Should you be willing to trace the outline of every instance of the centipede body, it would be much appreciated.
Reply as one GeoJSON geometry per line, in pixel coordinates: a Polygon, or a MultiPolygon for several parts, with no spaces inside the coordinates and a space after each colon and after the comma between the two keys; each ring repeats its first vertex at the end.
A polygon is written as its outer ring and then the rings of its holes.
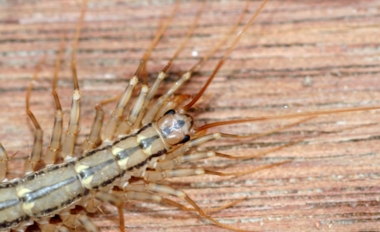
{"type": "MultiPolygon", "coordinates": [[[[310,111],[378,104],[379,92],[377,77],[379,66],[377,46],[378,26],[377,9],[380,1],[359,2],[351,1],[335,3],[311,1],[304,3],[300,1],[271,1],[235,50],[207,92],[211,95],[205,101],[197,118],[199,123],[241,117],[291,113],[299,110],[310,111]]],[[[333,229],[376,229],[378,225],[378,144],[378,111],[319,117],[297,127],[257,141],[240,141],[235,144],[224,142],[213,144],[229,154],[243,154],[289,141],[302,134],[310,136],[304,143],[267,155],[267,159],[233,162],[233,167],[239,169],[296,156],[293,162],[273,169],[235,179],[209,177],[193,178],[172,184],[183,189],[204,207],[219,205],[223,202],[247,195],[248,199],[234,207],[213,215],[228,223],[235,222],[237,226],[267,230],[294,228],[301,230],[333,229]],[[315,132],[324,132],[320,135],[312,136],[315,132]]],[[[38,1],[34,3],[5,3],[2,8],[1,65],[0,139],[10,155],[16,153],[10,168],[10,177],[20,176],[23,171],[18,167],[30,149],[32,136],[24,106],[25,92],[36,62],[45,53],[50,53],[31,98],[32,108],[45,130],[46,142],[52,126],[53,103],[50,93],[54,54],[58,50],[62,27],[72,31],[66,36],[71,39],[80,7],[79,2],[50,2],[38,1]]],[[[82,111],[81,135],[88,133],[93,115],[93,106],[99,101],[113,95],[115,91],[122,91],[124,82],[133,72],[139,59],[156,31],[162,12],[174,5],[170,2],[147,6],[129,2],[90,2],[79,47],[77,62],[85,105],[82,111]]],[[[193,215],[173,208],[144,203],[127,203],[125,213],[126,224],[130,231],[162,228],[167,230],[218,229],[193,215]]],[[[245,2],[210,2],[210,12],[205,12],[194,37],[173,67],[173,74],[186,69],[193,60],[191,51],[201,52],[211,45],[213,37],[222,36],[228,27],[227,19],[236,19],[245,2]]],[[[148,65],[150,74],[159,71],[187,31],[179,27],[190,23],[200,2],[182,2],[182,11],[165,34],[148,65]],[[196,6],[189,11],[187,6],[196,6]]],[[[67,54],[65,67],[61,70],[58,90],[67,114],[71,90],[71,81],[67,67],[69,59],[67,54]]],[[[221,128],[229,133],[259,133],[285,122],[264,122],[249,127],[238,125],[221,128]]],[[[183,89],[183,93],[195,93],[212,69],[217,57],[201,70],[202,77],[197,77],[183,89]]],[[[99,214],[93,216],[104,230],[118,230],[116,216],[111,210],[104,215],[99,214]]],[[[226,166],[229,161],[224,160],[214,167],[226,166]]]]}

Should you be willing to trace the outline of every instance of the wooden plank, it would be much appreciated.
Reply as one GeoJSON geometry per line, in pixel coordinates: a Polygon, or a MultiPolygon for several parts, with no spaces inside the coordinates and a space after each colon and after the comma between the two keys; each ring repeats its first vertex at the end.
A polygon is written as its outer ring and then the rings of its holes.
{"type": "MultiPolygon", "coordinates": [[[[379,124],[380,111],[362,111],[318,117],[275,134],[254,140],[225,140],[209,145],[222,152],[235,155],[252,154],[300,139],[300,143],[257,159],[234,161],[219,158],[196,164],[217,170],[236,171],[291,159],[292,162],[256,173],[232,178],[208,176],[170,180],[170,184],[184,191],[202,207],[215,207],[246,196],[248,198],[235,206],[212,215],[221,222],[244,229],[268,231],[338,231],[377,230],[379,226],[379,124]]],[[[380,1],[304,1],[288,0],[284,1],[270,1],[230,56],[209,88],[203,101],[195,113],[198,125],[223,120],[380,105],[379,72],[379,13],[380,1]]],[[[31,125],[25,114],[25,92],[37,62],[46,54],[46,61],[32,94],[32,109],[45,131],[45,147],[48,143],[53,120],[54,104],[50,92],[55,59],[63,32],[72,39],[80,9],[80,3],[76,1],[51,1],[39,0],[30,2],[3,2],[0,8],[0,126],[0,140],[12,157],[9,170],[9,178],[21,177],[23,160],[29,153],[33,139],[31,125]]],[[[78,49],[77,64],[83,98],[80,143],[91,127],[94,104],[123,91],[128,78],[134,73],[139,61],[155,34],[163,13],[168,14],[175,4],[170,1],[125,1],[90,1],[78,49]]],[[[171,69],[172,76],[165,83],[161,93],[173,82],[177,74],[187,70],[224,35],[238,18],[246,2],[240,1],[214,1],[207,4],[194,35],[171,69]]],[[[127,202],[125,209],[125,220],[128,231],[164,230],[169,231],[219,231],[220,229],[193,214],[170,207],[148,203],[127,202]]],[[[153,76],[163,68],[185,35],[201,2],[187,1],[181,4],[178,13],[154,51],[148,65],[148,73],[153,76]]],[[[240,134],[263,133],[298,120],[290,119],[227,126],[211,130],[240,134]]],[[[67,120],[70,105],[72,88],[70,72],[70,43],[66,43],[64,62],[60,71],[59,93],[67,120]]],[[[219,51],[179,93],[195,94],[210,74],[223,53],[219,51]]],[[[118,219],[114,208],[106,206],[105,213],[90,215],[104,231],[118,231],[118,219]]],[[[247,14],[252,15],[261,1],[253,1],[247,14]]]]}

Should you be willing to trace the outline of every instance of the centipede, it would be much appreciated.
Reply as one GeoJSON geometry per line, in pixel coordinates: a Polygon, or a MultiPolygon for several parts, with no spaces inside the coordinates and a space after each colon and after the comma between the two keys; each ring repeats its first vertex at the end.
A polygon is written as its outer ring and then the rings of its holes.
{"type": "MultiPolygon", "coordinates": [[[[233,176],[204,175],[164,179],[162,184],[182,191],[210,217],[228,228],[259,231],[284,230],[312,231],[317,230],[374,230],[378,228],[378,122],[379,111],[364,108],[378,105],[378,52],[376,48],[378,33],[376,10],[380,1],[334,3],[315,1],[289,1],[268,2],[233,49],[199,101],[189,113],[193,117],[196,128],[216,122],[257,118],[267,118],[312,112],[313,118],[297,117],[225,125],[208,129],[207,133],[217,132],[242,136],[242,138],[227,138],[208,143],[198,151],[211,150],[236,157],[267,153],[263,156],[241,160],[222,157],[195,161],[184,166],[229,173],[246,171],[274,164],[279,164],[256,172],[233,176]],[[252,140],[251,134],[266,135],[252,140]],[[346,113],[330,112],[348,109],[346,113]],[[223,209],[218,208],[240,200],[223,209]]],[[[96,105],[121,94],[128,85],[142,58],[174,9],[178,8],[147,61],[145,76],[149,87],[181,45],[200,9],[204,8],[192,33],[181,52],[174,60],[152,103],[167,92],[174,82],[225,37],[229,39],[176,93],[190,101],[196,95],[212,74],[236,35],[226,36],[242,14],[244,15],[235,32],[241,31],[263,2],[253,1],[246,7],[246,1],[220,1],[144,2],[122,1],[112,2],[88,1],[75,56],[81,99],[81,116],[74,156],[79,157],[82,145],[89,134],[93,123],[96,105]]],[[[55,106],[51,93],[53,76],[58,53],[62,50],[61,66],[58,73],[56,90],[62,105],[65,129],[69,120],[73,86],[71,67],[72,46],[83,2],[69,1],[36,1],[27,3],[15,2],[2,3],[0,18],[1,23],[0,88],[0,141],[9,156],[7,181],[25,176],[23,165],[32,151],[34,127],[26,113],[25,97],[31,82],[33,86],[30,92],[30,108],[44,131],[43,153],[49,145],[53,126],[55,106]],[[31,81],[39,62],[42,63],[36,79],[31,81]]],[[[80,211],[102,231],[120,231],[120,217],[124,219],[125,231],[163,230],[168,231],[218,231],[224,229],[198,213],[189,202],[175,198],[177,202],[192,210],[186,210],[161,202],[127,200],[123,204],[121,216],[115,206],[103,202],[95,212],[80,211]]],[[[107,121],[118,100],[102,105],[107,121]]],[[[141,79],[132,94],[132,103],[137,99],[144,83],[141,79]]],[[[38,225],[31,225],[28,229],[39,229],[38,225]]],[[[80,226],[71,230],[85,230],[80,226]]]]}

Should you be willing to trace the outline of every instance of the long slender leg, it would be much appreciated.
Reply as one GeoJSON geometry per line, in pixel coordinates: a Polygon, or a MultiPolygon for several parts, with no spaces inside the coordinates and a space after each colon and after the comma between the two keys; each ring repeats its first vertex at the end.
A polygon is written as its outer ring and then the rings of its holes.
{"type": "Polygon", "coordinates": [[[62,145],[62,149],[61,154],[64,159],[68,159],[72,158],[73,153],[77,136],[79,132],[80,108],[80,100],[81,96],[79,86],[76,65],[75,66],[76,58],[76,54],[77,46],[80,35],[81,29],[83,22],[87,4],[86,0],[83,1],[80,18],[77,26],[76,31],[75,37],[73,43],[72,50],[71,67],[73,79],[74,89],[72,96],[72,102],[70,114],[70,118],[68,128],[65,134],[64,139],[62,145]]]}
{"type": "Polygon", "coordinates": [[[217,73],[224,63],[227,58],[231,53],[243,35],[254,21],[264,7],[268,0],[264,0],[261,4],[258,10],[256,10],[255,14],[252,15],[248,23],[246,23],[244,27],[240,33],[235,37],[232,43],[226,51],[223,56],[219,61],[211,76],[209,77],[207,81],[201,89],[193,99],[188,104],[183,107],[180,111],[186,111],[192,107],[198,101],[214,78],[217,73]]]}
{"type": "MultiPolygon", "coordinates": [[[[252,135],[237,135],[222,133],[204,134],[207,128],[201,130],[197,129],[198,131],[195,135],[199,134],[198,137],[194,138],[180,147],[174,150],[166,155],[165,160],[172,160],[178,157],[185,155],[187,151],[194,147],[197,147],[210,141],[216,140],[222,138],[239,138],[237,139],[246,138],[255,139],[271,134],[278,132],[285,129],[299,124],[308,120],[312,119],[314,117],[309,117],[302,119],[293,123],[286,125],[271,131],[260,134],[252,135]]],[[[264,154],[278,150],[296,143],[297,142],[292,142],[264,152],[264,154]]],[[[263,154],[261,153],[255,154],[242,157],[239,159],[245,159],[261,156],[263,154]]],[[[230,121],[225,121],[223,122],[219,122],[218,126],[228,124],[230,124],[230,121]]],[[[228,157],[228,155],[225,156],[221,153],[216,152],[217,155],[223,157],[228,157]]],[[[238,159],[240,158],[236,158],[234,159],[238,159]]]]}
{"type": "MultiPolygon", "coordinates": [[[[178,81],[163,95],[154,103],[144,115],[142,121],[143,124],[146,124],[154,120],[155,118],[161,116],[156,113],[161,109],[163,104],[168,101],[169,97],[173,95],[185,82],[189,80],[194,72],[200,69],[205,62],[224,44],[236,29],[242,20],[248,6],[248,1],[245,8],[240,16],[238,20],[228,33],[224,37],[221,41],[214,46],[212,50],[207,54],[188,71],[184,73],[178,81]]],[[[201,94],[197,94],[199,95],[203,94],[204,90],[201,94]]]]}
{"type": "Polygon", "coordinates": [[[121,96],[117,96],[103,101],[99,103],[95,106],[95,110],[96,114],[91,129],[90,133],[84,142],[82,146],[82,151],[84,152],[88,151],[97,147],[102,144],[101,134],[101,130],[103,125],[104,117],[103,105],[107,104],[116,100],[121,96]]]}
{"type": "Polygon", "coordinates": [[[150,192],[174,196],[184,200],[188,203],[198,212],[200,216],[205,218],[209,220],[216,225],[222,228],[228,229],[236,231],[244,231],[240,229],[235,227],[223,224],[219,222],[210,216],[206,214],[204,210],[199,207],[186,193],[180,190],[169,187],[169,186],[152,183],[146,182],[148,183],[142,184],[134,184],[127,186],[124,190],[128,192],[129,191],[142,192],[150,192]]]}
{"type": "Polygon", "coordinates": [[[70,230],[66,227],[62,225],[51,224],[49,223],[47,224],[38,224],[38,225],[42,232],[69,232],[70,230]]]}
{"type": "MultiPolygon", "coordinates": [[[[165,203],[169,205],[173,206],[185,211],[197,211],[193,208],[190,208],[176,202],[167,198],[161,196],[157,194],[144,192],[129,191],[125,193],[126,202],[127,201],[131,200],[142,201],[149,201],[157,203],[165,203]]],[[[242,198],[227,204],[215,208],[203,209],[206,212],[218,212],[222,210],[230,207],[237,204],[238,203],[245,199],[246,198],[242,198]]]]}
{"type": "Polygon", "coordinates": [[[137,77],[132,77],[130,81],[129,80],[129,84],[126,88],[115,109],[112,113],[110,118],[108,122],[106,123],[105,128],[102,134],[101,139],[105,142],[112,141],[114,134],[121,117],[122,117],[124,111],[126,106],[130,99],[133,91],[138,82],[138,81],[137,77]]]}
{"type": "Polygon", "coordinates": [[[123,205],[124,203],[123,198],[117,195],[104,192],[99,192],[95,194],[95,198],[103,202],[105,202],[109,203],[118,208],[119,219],[120,231],[123,232],[125,231],[125,226],[123,214],[123,205]]]}
{"type": "Polygon", "coordinates": [[[43,62],[45,62],[43,58],[39,63],[36,68],[32,79],[29,85],[26,96],[26,112],[28,115],[33,124],[35,129],[34,134],[34,141],[32,150],[31,154],[24,164],[24,169],[26,174],[30,173],[34,171],[35,171],[37,163],[40,161],[42,151],[43,141],[43,132],[37,120],[34,115],[30,109],[30,97],[33,86],[33,81],[35,81],[40,70],[43,62]]]}
{"type": "Polygon", "coordinates": [[[127,104],[129,101],[133,90],[138,82],[138,78],[143,69],[144,69],[152,50],[156,45],[162,36],[167,27],[174,16],[178,8],[178,3],[173,10],[170,16],[166,21],[166,23],[161,26],[150,46],[144,55],[134,75],[131,79],[129,84],[125,90],[116,107],[114,111],[112,112],[111,117],[107,123],[101,137],[102,137],[103,142],[107,143],[112,140],[119,124],[121,120],[127,104]]]}
{"type": "Polygon", "coordinates": [[[99,104],[95,106],[96,115],[95,116],[89,136],[87,137],[82,146],[83,153],[84,152],[86,152],[96,147],[101,144],[101,139],[100,135],[102,126],[103,124],[104,116],[104,112],[102,108],[102,104],[99,104]]]}
{"type": "MultiPolygon", "coordinates": [[[[177,58],[179,54],[183,49],[185,45],[193,33],[204,7],[204,3],[199,9],[197,14],[186,36],[179,47],[178,47],[176,51],[162,71],[159,73],[153,85],[150,89],[145,98],[142,104],[141,110],[140,110],[136,116],[136,118],[132,126],[135,130],[141,125],[141,121],[144,124],[148,123],[152,121],[152,117],[150,120],[144,119],[144,121],[142,121],[144,116],[147,111],[148,106],[162,82],[167,75],[167,72],[170,67],[175,59],[177,58]]],[[[179,87],[185,82],[188,77],[186,75],[184,79],[174,84],[179,87]]],[[[170,90],[167,92],[175,92],[170,90]]]]}
{"type": "Polygon", "coordinates": [[[124,120],[120,122],[117,128],[116,135],[120,136],[119,137],[131,131],[131,127],[135,122],[137,118],[139,113],[141,110],[143,106],[144,100],[146,96],[148,91],[148,87],[145,85],[143,85],[142,90],[141,88],[140,94],[136,102],[135,103],[133,108],[128,116],[124,120]]]}
{"type": "Polygon", "coordinates": [[[83,226],[86,231],[91,232],[99,232],[99,230],[98,228],[92,221],[88,216],[81,214],[77,214],[75,215],[68,212],[66,212],[59,214],[59,215],[62,221],[63,222],[61,223],[70,228],[74,228],[78,226],[83,226]]]}
{"type": "Polygon", "coordinates": [[[61,42],[60,50],[59,52],[56,63],[52,87],[52,95],[53,95],[56,107],[54,123],[50,145],[48,147],[44,156],[44,161],[47,166],[55,163],[58,152],[59,153],[61,146],[61,141],[63,122],[63,114],[62,109],[56,88],[58,76],[59,71],[62,58],[62,55],[64,47],[64,40],[62,37],[61,42]]]}
{"type": "Polygon", "coordinates": [[[239,176],[249,174],[260,171],[261,170],[267,169],[290,162],[291,161],[283,161],[285,162],[281,162],[262,166],[248,170],[239,172],[231,172],[231,173],[215,171],[202,168],[198,168],[176,169],[172,169],[161,171],[147,171],[144,175],[144,180],[150,182],[156,182],[167,178],[178,177],[183,177],[201,175],[208,174],[212,175],[225,176],[239,176]]]}

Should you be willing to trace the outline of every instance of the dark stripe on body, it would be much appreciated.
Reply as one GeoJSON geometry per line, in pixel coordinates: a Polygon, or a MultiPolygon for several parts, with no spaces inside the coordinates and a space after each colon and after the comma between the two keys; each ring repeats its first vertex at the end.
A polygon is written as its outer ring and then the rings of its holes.
{"type": "Polygon", "coordinates": [[[9,229],[15,226],[16,226],[22,222],[29,220],[29,216],[25,215],[25,216],[18,218],[12,221],[7,221],[0,223],[0,229],[9,229]]]}
{"type": "Polygon", "coordinates": [[[1,202],[0,203],[0,210],[1,210],[12,207],[16,205],[20,202],[18,199],[11,199],[13,200],[9,200],[1,202]]]}
{"type": "Polygon", "coordinates": [[[112,146],[115,145],[120,142],[131,137],[135,137],[140,133],[150,127],[151,127],[152,124],[150,123],[148,124],[147,124],[140,129],[140,130],[133,134],[125,136],[118,140],[113,143],[112,146]]]}
{"type": "Polygon", "coordinates": [[[139,145],[128,149],[125,149],[117,153],[115,157],[116,157],[116,160],[121,160],[126,158],[130,156],[134,153],[140,149],[139,145]]]}
{"type": "Polygon", "coordinates": [[[90,151],[84,154],[84,155],[80,157],[79,156],[77,160],[79,161],[83,159],[91,156],[97,153],[97,152],[109,149],[113,148],[112,147],[111,145],[106,145],[106,146],[93,150],[90,151]]]}
{"type": "Polygon", "coordinates": [[[23,197],[20,199],[24,202],[31,202],[37,199],[41,198],[62,187],[66,185],[68,185],[76,181],[77,180],[79,180],[78,176],[75,176],[52,185],[43,187],[41,189],[34,191],[26,193],[24,197],[23,197]]]}
{"type": "Polygon", "coordinates": [[[110,164],[111,164],[115,162],[114,159],[110,159],[104,162],[90,167],[79,172],[79,177],[80,175],[81,179],[84,179],[88,177],[93,175],[95,173],[99,171],[110,164]]]}
{"type": "Polygon", "coordinates": [[[73,163],[76,161],[71,161],[71,162],[60,164],[54,165],[52,166],[41,170],[33,173],[26,176],[21,179],[20,183],[24,183],[35,179],[37,176],[42,175],[46,173],[48,173],[58,169],[67,167],[74,164],[73,163]]]}
{"type": "Polygon", "coordinates": [[[122,174],[114,176],[114,177],[103,182],[99,185],[91,187],[95,190],[97,190],[106,186],[112,183],[118,178],[124,175],[125,172],[123,170],[122,174]]]}
{"type": "Polygon", "coordinates": [[[143,166],[148,162],[155,157],[158,157],[166,153],[168,151],[165,149],[162,150],[154,154],[150,155],[147,159],[136,165],[127,169],[127,171],[131,171],[136,168],[137,169],[143,166]]]}
{"type": "Polygon", "coordinates": [[[142,139],[139,143],[141,149],[145,149],[149,147],[154,141],[160,138],[159,135],[156,135],[148,138],[142,139]]]}
{"type": "Polygon", "coordinates": [[[63,208],[64,207],[68,205],[69,205],[76,200],[80,199],[82,196],[82,194],[79,194],[77,195],[73,198],[67,200],[63,202],[58,206],[54,206],[50,208],[48,208],[42,211],[41,212],[39,215],[46,215],[56,211],[63,208]]]}
{"type": "MultiPolygon", "coordinates": [[[[149,147],[154,141],[160,138],[158,134],[154,136],[144,139],[139,142],[139,146],[137,146],[123,150],[119,152],[115,155],[116,159],[117,160],[121,160],[127,158],[140,149],[145,149],[149,147]]],[[[132,171],[133,169],[137,169],[143,166],[148,162],[155,157],[157,157],[161,156],[167,152],[167,151],[168,150],[164,149],[154,154],[150,154],[148,158],[140,163],[127,169],[127,171],[132,171]]],[[[112,146],[113,146],[122,141],[131,137],[137,137],[137,135],[148,128],[152,127],[151,123],[144,125],[139,131],[138,131],[134,134],[123,137],[117,141],[114,142],[112,146]]]]}
{"type": "MultiPolygon", "coordinates": [[[[90,176],[99,171],[110,164],[114,163],[116,161],[113,159],[112,159],[107,160],[107,161],[80,171],[79,176],[82,178],[80,179],[84,179],[90,176]]],[[[123,171],[122,173],[115,176],[110,179],[108,179],[100,184],[101,185],[93,186],[92,189],[96,190],[100,188],[104,187],[110,184],[116,180],[114,179],[116,179],[120,177],[125,173],[123,171]]]]}

